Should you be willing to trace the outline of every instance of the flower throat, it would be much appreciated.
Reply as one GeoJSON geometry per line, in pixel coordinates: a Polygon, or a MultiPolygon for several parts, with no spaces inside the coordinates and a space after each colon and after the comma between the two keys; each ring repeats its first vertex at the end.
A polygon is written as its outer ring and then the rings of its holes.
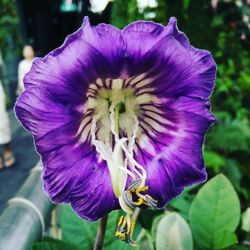
{"type": "Polygon", "coordinates": [[[142,205],[152,207],[156,207],[157,201],[147,194],[148,187],[145,184],[147,176],[146,170],[134,158],[134,148],[137,136],[139,126],[140,104],[149,101],[150,96],[146,95],[138,97],[134,94],[133,88],[129,87],[124,87],[124,80],[120,79],[108,80],[109,84],[103,86],[103,81],[99,80],[95,84],[91,84],[87,93],[88,98],[87,109],[95,111],[91,124],[91,141],[99,154],[100,160],[105,160],[107,164],[111,178],[113,190],[115,195],[119,200],[120,206],[127,213],[125,217],[121,217],[118,223],[117,230],[115,235],[132,246],[136,245],[132,238],[134,227],[134,209],[142,205]],[[126,190],[126,184],[129,180],[128,188],[126,190]]]}

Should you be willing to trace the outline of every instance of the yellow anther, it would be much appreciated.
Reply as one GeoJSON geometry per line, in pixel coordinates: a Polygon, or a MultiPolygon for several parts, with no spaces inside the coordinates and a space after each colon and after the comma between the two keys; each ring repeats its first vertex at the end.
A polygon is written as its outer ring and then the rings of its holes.
{"type": "Polygon", "coordinates": [[[127,219],[128,215],[127,213],[124,219],[121,227],[122,229],[126,226],[127,222],[127,219]]]}
{"type": "Polygon", "coordinates": [[[121,232],[117,231],[116,230],[115,235],[117,237],[121,235],[121,232]]]}
{"type": "Polygon", "coordinates": [[[132,217],[132,219],[130,231],[130,239],[132,239],[133,234],[135,225],[135,221],[132,217]]]}
{"type": "Polygon", "coordinates": [[[125,241],[126,239],[126,237],[125,233],[122,233],[118,231],[116,231],[115,236],[120,238],[121,240],[125,241]]]}
{"type": "Polygon", "coordinates": [[[118,226],[121,226],[122,222],[123,222],[124,216],[121,216],[118,222],[118,226]]]}
{"type": "Polygon", "coordinates": [[[145,186],[139,189],[137,189],[137,192],[142,192],[148,190],[148,186],[145,186]]]}
{"type": "Polygon", "coordinates": [[[134,204],[138,206],[142,204],[144,203],[142,202],[144,202],[142,198],[140,197],[137,202],[134,202],[134,204]]]}

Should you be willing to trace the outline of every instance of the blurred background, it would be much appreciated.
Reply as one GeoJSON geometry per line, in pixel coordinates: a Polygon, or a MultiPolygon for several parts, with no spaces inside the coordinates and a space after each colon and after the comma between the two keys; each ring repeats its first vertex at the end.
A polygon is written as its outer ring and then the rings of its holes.
{"type": "MultiPolygon", "coordinates": [[[[135,20],[152,20],[166,25],[171,16],[177,17],[179,29],[187,34],[193,46],[211,51],[218,67],[215,90],[212,96],[212,109],[219,122],[208,131],[204,148],[204,155],[210,180],[220,172],[226,176],[236,191],[240,201],[241,213],[248,211],[248,227],[238,227],[236,232],[239,242],[246,246],[250,243],[250,210],[247,210],[250,205],[250,128],[249,124],[250,114],[250,0],[117,0],[111,1],[103,0],[0,0],[0,49],[2,65],[0,73],[0,79],[4,88],[6,97],[5,102],[9,114],[12,133],[12,146],[16,160],[14,167],[7,170],[0,170],[0,214],[3,210],[6,203],[18,190],[39,158],[35,151],[30,135],[20,127],[15,118],[12,109],[18,93],[18,66],[23,57],[23,49],[25,45],[31,45],[36,56],[43,56],[53,49],[61,45],[67,35],[73,32],[81,25],[84,16],[89,16],[92,24],[96,25],[101,22],[110,23],[120,28],[135,20]]],[[[184,195],[179,202],[170,203],[170,209],[176,211],[189,221],[188,214],[191,203],[199,189],[199,186],[184,195]]],[[[153,225],[149,215],[146,222],[141,218],[142,227],[149,228],[153,225]]]]}

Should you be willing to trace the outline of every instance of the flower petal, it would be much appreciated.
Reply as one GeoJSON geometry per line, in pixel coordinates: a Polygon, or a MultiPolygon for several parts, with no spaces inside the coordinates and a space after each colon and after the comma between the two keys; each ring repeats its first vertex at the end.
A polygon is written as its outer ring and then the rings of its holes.
{"type": "Polygon", "coordinates": [[[105,57],[110,67],[110,71],[112,72],[114,76],[113,78],[116,78],[120,76],[121,69],[125,52],[125,45],[122,37],[121,30],[111,25],[102,23],[95,27],[91,26],[89,22],[87,17],[85,17],[84,22],[85,23],[81,37],[84,40],[96,49],[101,54],[105,57]]]}
{"type": "Polygon", "coordinates": [[[52,94],[45,89],[34,87],[32,87],[25,90],[19,97],[16,104],[15,109],[16,114],[19,119],[24,127],[31,132],[36,139],[41,138],[47,134],[71,122],[74,127],[73,122],[79,120],[81,116],[75,106],[69,105],[66,107],[58,102],[52,94]]]}
{"type": "Polygon", "coordinates": [[[26,129],[32,132],[35,140],[37,151],[41,154],[44,168],[43,173],[44,187],[53,201],[59,203],[72,202],[72,206],[81,217],[90,220],[95,220],[100,218],[112,210],[117,207],[117,201],[114,196],[108,169],[105,162],[97,163],[96,149],[84,142],[80,142],[77,132],[82,120],[82,114],[76,110],[68,108],[57,102],[53,95],[46,90],[41,88],[31,87],[24,91],[17,102],[15,109],[17,115],[26,129]],[[82,195],[80,204],[74,197],[82,195]],[[91,202],[88,198],[91,197],[91,202]]]}
{"type": "Polygon", "coordinates": [[[57,97],[57,100],[63,103],[79,103],[84,101],[86,97],[86,92],[90,84],[96,81],[97,78],[117,78],[121,71],[121,67],[124,50],[124,47],[120,31],[110,25],[105,25],[103,24],[96,27],[91,27],[87,18],[86,17],[81,28],[73,34],[69,35],[62,46],[56,49],[43,58],[37,58],[35,59],[31,69],[26,75],[24,80],[26,89],[32,86],[39,86],[47,89],[57,97]]]}
{"type": "Polygon", "coordinates": [[[123,38],[127,48],[126,53],[126,58],[129,62],[131,64],[136,65],[137,61],[139,61],[160,39],[162,37],[161,34],[163,32],[164,28],[161,24],[159,24],[149,21],[137,21],[130,24],[124,28],[122,32],[123,38]]]}
{"type": "MultiPolygon", "coordinates": [[[[152,88],[151,93],[156,95],[173,97],[184,96],[197,97],[205,99],[209,97],[213,89],[216,71],[216,65],[209,51],[197,49],[191,46],[185,34],[179,31],[176,25],[176,19],[172,18],[167,26],[157,37],[151,36],[150,41],[151,47],[144,50],[129,47],[130,43],[127,44],[129,49],[138,53],[145,52],[136,62],[136,68],[133,59],[135,52],[127,59],[127,70],[130,75],[140,75],[144,74],[145,79],[152,81],[147,87],[152,88]]],[[[143,44],[144,48],[144,39],[139,37],[137,43],[143,44]]]]}
{"type": "Polygon", "coordinates": [[[73,208],[79,215],[79,216],[88,220],[96,220],[101,218],[113,210],[120,208],[118,201],[114,194],[112,186],[110,174],[107,167],[105,162],[103,160],[102,163],[97,166],[89,178],[86,178],[85,181],[72,191],[70,195],[70,201],[73,208]]]}
{"type": "MultiPolygon", "coordinates": [[[[202,152],[202,146],[205,134],[210,125],[215,122],[215,118],[211,114],[209,110],[209,104],[198,98],[180,97],[176,99],[172,98],[167,99],[159,105],[158,110],[161,111],[160,116],[155,112],[152,111],[144,113],[149,116],[140,122],[144,132],[143,137],[144,143],[139,139],[137,143],[137,151],[136,158],[138,162],[145,166],[148,176],[148,180],[149,191],[153,198],[157,199],[159,207],[163,207],[166,203],[177,195],[187,186],[205,181],[206,175],[202,152]]],[[[145,110],[148,108],[144,106],[145,110]]]]}
{"type": "Polygon", "coordinates": [[[99,219],[114,209],[119,207],[117,200],[114,195],[108,169],[105,162],[98,163],[92,148],[85,145],[74,146],[72,145],[65,145],[50,153],[43,158],[44,171],[43,172],[44,188],[54,202],[59,203],[70,203],[73,209],[77,212],[80,217],[91,221],[99,219]]]}

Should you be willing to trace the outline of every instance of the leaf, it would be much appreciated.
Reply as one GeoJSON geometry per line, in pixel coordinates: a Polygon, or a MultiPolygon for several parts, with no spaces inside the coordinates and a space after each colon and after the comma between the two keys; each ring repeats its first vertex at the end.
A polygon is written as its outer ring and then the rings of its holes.
{"type": "Polygon", "coordinates": [[[184,219],[188,219],[188,215],[190,207],[191,204],[189,200],[187,200],[185,195],[181,194],[180,196],[172,200],[168,205],[172,207],[173,208],[178,211],[178,212],[184,219]]]}
{"type": "Polygon", "coordinates": [[[82,250],[79,247],[70,243],[59,240],[54,239],[47,237],[46,236],[43,240],[43,241],[35,243],[32,246],[32,250],[70,250],[82,250]]]}
{"type": "Polygon", "coordinates": [[[225,165],[225,159],[216,153],[212,151],[204,151],[204,159],[207,166],[213,168],[216,173],[218,173],[218,171],[219,171],[221,167],[225,165]]]}
{"type": "Polygon", "coordinates": [[[242,230],[247,231],[245,232],[250,232],[250,208],[246,208],[248,209],[242,214],[242,227],[241,225],[242,230]]]}
{"type": "MultiPolygon", "coordinates": [[[[94,244],[98,226],[98,221],[92,222],[82,219],[76,215],[76,213],[72,210],[70,206],[66,205],[61,205],[59,208],[59,224],[62,230],[62,239],[68,242],[74,243],[79,246],[83,249],[93,249],[94,244]]],[[[118,219],[120,213],[118,209],[109,214],[106,232],[105,235],[105,240],[104,244],[107,245],[115,240],[115,236],[114,236],[118,219]]]]}
{"type": "Polygon", "coordinates": [[[137,239],[138,246],[138,250],[154,250],[154,246],[153,244],[152,237],[148,231],[144,229],[142,229],[137,239]]]}
{"type": "Polygon", "coordinates": [[[236,245],[231,247],[227,250],[249,250],[249,247],[248,247],[241,245],[236,245]]]}
{"type": "Polygon", "coordinates": [[[151,231],[152,241],[154,247],[156,243],[155,240],[156,242],[156,237],[158,225],[160,221],[164,216],[164,214],[163,214],[159,216],[158,216],[154,219],[151,231]]]}
{"type": "Polygon", "coordinates": [[[233,233],[239,223],[240,217],[240,204],[239,199],[232,185],[224,175],[220,174],[207,182],[199,191],[193,202],[192,202],[189,215],[191,228],[195,239],[202,248],[215,249],[221,249],[227,247],[237,242],[237,238],[233,233]]]}
{"type": "Polygon", "coordinates": [[[162,214],[163,214],[163,210],[143,209],[145,210],[141,210],[139,216],[139,221],[143,227],[144,228],[150,230],[152,226],[154,218],[159,215],[162,214]]]}
{"type": "Polygon", "coordinates": [[[66,205],[63,205],[59,206],[59,224],[62,230],[62,239],[66,241],[66,242],[70,242],[75,244],[82,248],[87,250],[93,248],[98,225],[98,222],[89,222],[78,217],[75,212],[73,212],[70,206],[66,205]]]}
{"type": "Polygon", "coordinates": [[[233,152],[240,151],[249,152],[249,148],[250,132],[249,124],[246,122],[239,120],[227,120],[229,121],[219,123],[218,125],[214,126],[208,134],[207,137],[207,145],[216,150],[221,150],[227,152],[233,152]]]}
{"type": "Polygon", "coordinates": [[[158,224],[156,236],[156,250],[192,250],[193,248],[193,241],[191,231],[188,225],[184,219],[179,215],[177,213],[173,212],[174,213],[168,213],[164,216],[161,219],[158,224]]]}
{"type": "MultiPolygon", "coordinates": [[[[62,230],[62,239],[73,244],[78,245],[81,249],[88,250],[92,250],[94,246],[98,225],[98,221],[94,222],[90,222],[80,218],[76,214],[71,208],[70,206],[66,205],[60,205],[59,208],[59,224],[62,230]]],[[[130,249],[125,242],[123,242],[115,237],[115,232],[117,225],[118,220],[121,213],[120,209],[109,213],[108,220],[105,235],[104,245],[104,249],[130,249]],[[116,244],[120,247],[115,248],[116,244]]],[[[138,235],[141,229],[140,223],[136,223],[133,238],[136,238],[136,235],[138,235]]]]}
{"type": "Polygon", "coordinates": [[[104,245],[104,250],[137,250],[137,248],[132,248],[130,247],[124,242],[119,239],[114,238],[113,242],[112,242],[109,244],[105,246],[104,245]]]}
{"type": "Polygon", "coordinates": [[[222,173],[229,179],[232,184],[236,189],[236,190],[241,191],[242,187],[241,184],[242,174],[240,170],[239,164],[234,160],[228,159],[226,165],[226,166],[221,169],[221,173],[222,173]]]}

